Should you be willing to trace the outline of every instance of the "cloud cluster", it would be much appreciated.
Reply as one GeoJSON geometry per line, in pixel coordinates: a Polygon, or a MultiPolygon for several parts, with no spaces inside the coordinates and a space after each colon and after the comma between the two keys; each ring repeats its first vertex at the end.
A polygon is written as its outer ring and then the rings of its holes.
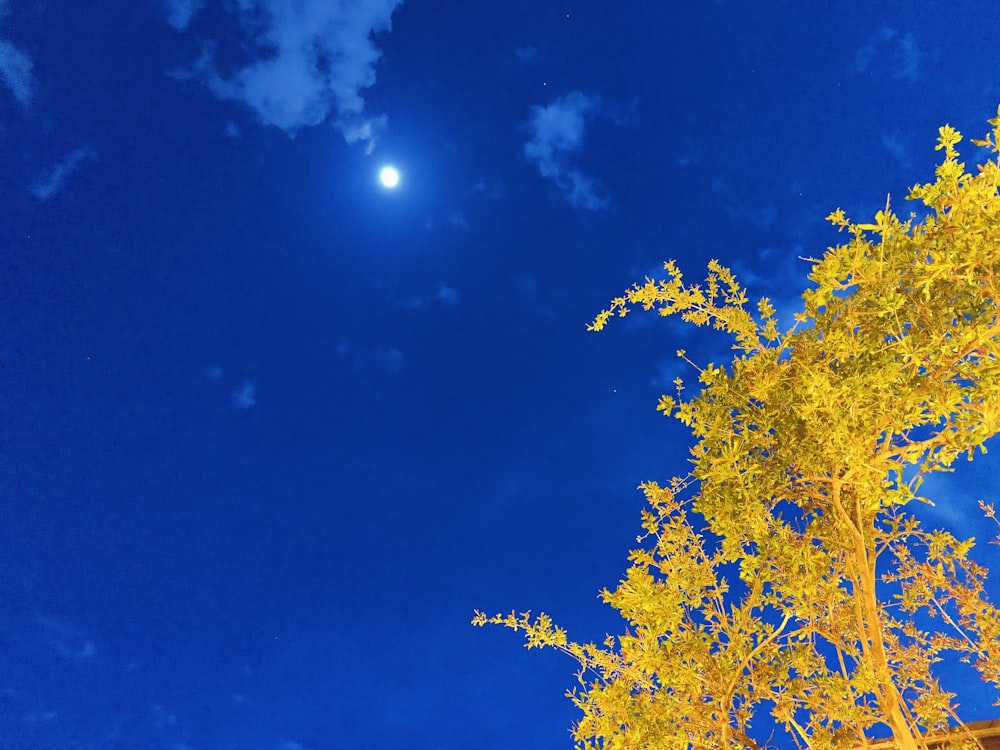
{"type": "MultiPolygon", "coordinates": [[[[402,0],[240,0],[231,6],[252,56],[249,62],[232,70],[220,70],[213,44],[208,44],[191,74],[199,79],[220,99],[241,102],[253,110],[262,123],[276,126],[292,137],[300,128],[314,126],[331,119],[348,143],[363,142],[370,153],[386,121],[384,116],[367,116],[361,92],[375,83],[375,65],[381,54],[372,41],[372,34],[391,30],[391,16],[402,0]]],[[[168,21],[179,30],[187,29],[204,0],[168,0],[168,21]]]]}
{"type": "Polygon", "coordinates": [[[524,147],[525,158],[537,165],[542,177],[554,183],[572,207],[593,211],[605,208],[608,204],[607,198],[600,194],[596,181],[571,165],[568,157],[582,146],[587,122],[602,111],[600,99],[575,91],[544,106],[532,106],[528,127],[530,138],[524,147]]]}

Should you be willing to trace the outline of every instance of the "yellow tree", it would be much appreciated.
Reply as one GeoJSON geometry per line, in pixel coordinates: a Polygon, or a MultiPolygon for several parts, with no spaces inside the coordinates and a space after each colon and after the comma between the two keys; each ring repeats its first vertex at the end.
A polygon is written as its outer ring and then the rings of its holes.
{"type": "MultiPolygon", "coordinates": [[[[989,149],[990,159],[971,175],[959,161],[960,134],[948,125],[940,128],[937,149],[944,153],[934,181],[910,190],[927,208],[903,221],[887,206],[869,223],[853,223],[839,208],[827,217],[848,239],[812,262],[803,308],[788,331],[780,332],[773,304],[765,297],[749,310],[747,295],[728,268],[712,261],[704,284],[688,284],[673,261],[665,264],[664,278],[635,285],[597,316],[592,331],[637,307],[723,330],[734,338],[732,362],[698,368],[698,394],[688,398],[679,380],[676,394],[662,396],[657,409],[687,425],[694,437],[690,473],[661,486],[653,481],[640,485],[649,501],[630,566],[617,588],[601,595],[628,622],[624,633],[599,644],[576,644],[544,614],[475,615],[473,623],[499,623],[525,633],[528,647],[555,646],[580,662],[579,686],[568,694],[583,713],[573,732],[578,748],[752,748],[792,745],[821,749],[863,747],[870,736],[890,734],[899,749],[925,748],[927,735],[957,721],[954,696],[942,687],[935,672],[944,657],[967,660],[987,682],[1000,689],[1000,612],[985,596],[985,571],[968,556],[974,542],[920,524],[909,509],[926,474],[950,470],[958,457],[972,457],[1000,428],[1000,135],[1000,109],[990,134],[974,144],[989,149]]],[[[983,513],[996,522],[993,506],[978,502],[983,513]]]]}

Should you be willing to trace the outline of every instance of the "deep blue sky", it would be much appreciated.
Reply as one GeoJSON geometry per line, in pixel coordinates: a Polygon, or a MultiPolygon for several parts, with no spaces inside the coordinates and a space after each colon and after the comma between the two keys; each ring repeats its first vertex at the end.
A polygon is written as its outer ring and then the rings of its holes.
{"type": "MultiPolygon", "coordinates": [[[[667,322],[636,318],[596,336],[584,326],[622,288],[675,257],[694,279],[713,256],[736,268],[755,295],[770,294],[787,316],[806,282],[804,261],[840,239],[822,217],[838,206],[860,221],[932,174],[936,128],[946,122],[978,138],[1000,102],[1000,9],[995,2],[586,2],[394,0],[0,0],[0,748],[7,750],[123,749],[215,750],[568,748],[574,663],[557,653],[527,652],[509,631],[470,628],[472,611],[546,610],[582,641],[621,628],[596,594],[619,579],[638,528],[639,482],[686,472],[686,434],[654,411],[658,395],[681,370],[672,352],[682,345],[694,359],[724,358],[726,344],[667,322]],[[376,172],[389,161],[403,173],[397,191],[380,188],[376,172]]],[[[973,501],[994,491],[985,460],[931,485],[941,501],[930,518],[966,535],[987,533],[973,501]]],[[[989,717],[991,697],[979,690],[962,702],[968,719],[989,717]]]]}

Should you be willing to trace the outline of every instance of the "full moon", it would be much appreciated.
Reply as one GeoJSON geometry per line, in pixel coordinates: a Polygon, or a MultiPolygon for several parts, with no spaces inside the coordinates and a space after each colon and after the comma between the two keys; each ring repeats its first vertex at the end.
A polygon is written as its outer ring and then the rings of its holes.
{"type": "Polygon", "coordinates": [[[398,170],[391,166],[385,166],[380,170],[379,177],[381,183],[385,188],[392,189],[397,187],[400,180],[400,176],[398,170]]]}

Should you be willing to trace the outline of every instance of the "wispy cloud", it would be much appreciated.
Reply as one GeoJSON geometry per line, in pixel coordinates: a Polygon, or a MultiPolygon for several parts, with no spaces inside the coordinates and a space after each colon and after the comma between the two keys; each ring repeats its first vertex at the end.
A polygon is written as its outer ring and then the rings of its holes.
{"type": "MultiPolygon", "coordinates": [[[[216,63],[214,45],[208,44],[194,70],[186,75],[198,77],[218,98],[242,102],[254,111],[262,123],[276,126],[292,137],[300,128],[318,125],[330,119],[349,143],[362,142],[370,153],[387,120],[384,116],[367,115],[361,92],[376,83],[375,65],[381,54],[371,39],[373,34],[391,30],[391,16],[402,0],[357,0],[333,2],[326,0],[242,0],[230,6],[244,34],[244,46],[252,52],[249,63],[228,71],[216,63]]],[[[174,27],[187,27],[192,15],[183,15],[190,5],[194,14],[198,3],[170,0],[174,27]]]]}
{"type": "Polygon", "coordinates": [[[22,720],[24,723],[34,725],[42,723],[50,723],[58,719],[58,713],[53,710],[47,710],[45,711],[31,711],[22,715],[22,720]]]}
{"type": "Polygon", "coordinates": [[[178,722],[176,715],[168,711],[161,704],[153,704],[151,708],[152,723],[155,728],[162,729],[176,726],[178,722]]]}
{"type": "Polygon", "coordinates": [[[702,161],[704,154],[704,150],[701,144],[691,139],[685,139],[682,143],[682,150],[677,158],[677,165],[683,167],[695,165],[702,161]]]}
{"type": "Polygon", "coordinates": [[[735,189],[734,185],[728,177],[720,175],[714,178],[711,183],[711,189],[716,195],[724,213],[733,221],[744,223],[763,229],[767,229],[773,226],[778,216],[778,209],[774,201],[757,193],[735,189]]]}
{"type": "Polygon", "coordinates": [[[399,349],[395,348],[373,350],[366,353],[361,362],[362,366],[374,367],[390,373],[397,373],[401,371],[404,363],[404,355],[399,349]]]}
{"type": "Polygon", "coordinates": [[[62,657],[74,660],[88,660],[96,655],[97,647],[94,641],[86,638],[77,627],[69,623],[40,615],[37,619],[50,646],[62,657]]]}
{"type": "Polygon", "coordinates": [[[857,51],[855,57],[855,67],[858,73],[873,72],[886,72],[892,79],[916,81],[919,75],[919,49],[913,34],[901,35],[896,29],[885,26],[870,37],[864,46],[857,51]]]}
{"type": "Polygon", "coordinates": [[[540,315],[549,318],[554,316],[554,310],[545,303],[545,298],[541,293],[539,282],[536,276],[527,276],[519,279],[516,283],[515,292],[520,301],[521,309],[533,315],[540,315]]]}
{"type": "Polygon", "coordinates": [[[394,374],[399,372],[403,369],[404,361],[404,355],[399,349],[394,347],[386,349],[368,349],[356,350],[348,342],[340,342],[335,349],[336,353],[349,359],[355,369],[364,370],[375,369],[394,374]]]}
{"type": "MultiPolygon", "coordinates": [[[[461,230],[466,230],[470,227],[469,223],[464,214],[459,211],[453,211],[444,218],[444,223],[453,228],[461,230]]],[[[427,216],[424,222],[424,226],[427,231],[435,231],[439,226],[439,221],[432,216],[427,216]]]]}
{"type": "Polygon", "coordinates": [[[525,47],[519,47],[514,49],[514,55],[519,62],[525,64],[533,62],[537,59],[538,55],[537,48],[530,46],[525,47]]]}
{"type": "Polygon", "coordinates": [[[530,138],[523,148],[527,159],[536,164],[542,177],[554,183],[572,207],[593,211],[605,208],[608,204],[608,199],[600,193],[597,182],[570,164],[569,157],[583,145],[587,121],[601,112],[600,99],[575,91],[546,105],[532,107],[528,127],[530,138]]]}
{"type": "Polygon", "coordinates": [[[30,106],[33,100],[36,83],[33,74],[33,62],[29,56],[20,50],[8,40],[0,39],[0,79],[22,106],[26,108],[30,106]]]}
{"type": "Polygon", "coordinates": [[[248,409],[252,407],[256,404],[256,396],[254,384],[249,380],[245,380],[240,387],[231,392],[231,402],[234,407],[238,409],[248,409]]]}
{"type": "Polygon", "coordinates": [[[59,191],[64,185],[66,181],[85,161],[98,158],[92,146],[85,146],[72,151],[65,157],[52,166],[49,170],[32,184],[30,191],[39,201],[46,201],[59,191]]]}
{"type": "Polygon", "coordinates": [[[911,168],[911,161],[909,157],[909,151],[902,137],[898,132],[888,134],[883,134],[881,140],[883,146],[890,154],[903,168],[911,168]]]}
{"type": "Polygon", "coordinates": [[[430,305],[435,304],[454,305],[460,302],[460,293],[456,288],[452,287],[442,281],[437,285],[436,292],[419,296],[414,296],[406,298],[398,303],[400,307],[410,310],[415,310],[422,309],[430,305]]]}

